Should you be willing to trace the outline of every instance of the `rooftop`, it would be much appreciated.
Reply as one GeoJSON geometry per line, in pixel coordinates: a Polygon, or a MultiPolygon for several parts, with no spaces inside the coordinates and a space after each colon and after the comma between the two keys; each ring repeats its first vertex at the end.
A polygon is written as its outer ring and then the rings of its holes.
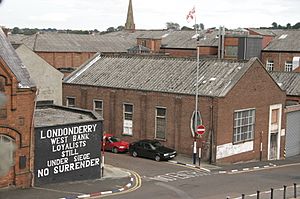
{"type": "Polygon", "coordinates": [[[41,106],[37,106],[35,112],[34,119],[35,127],[41,127],[48,126],[61,125],[73,123],[77,123],[93,121],[102,119],[101,118],[101,117],[95,113],[91,111],[82,109],[65,107],[64,106],[50,105],[45,105],[41,106]]]}
{"type": "MultiPolygon", "coordinates": [[[[166,57],[144,56],[103,56],[96,54],[90,61],[83,65],[64,80],[64,83],[86,85],[113,88],[160,92],[186,94],[191,95],[195,95],[196,69],[197,63],[196,59],[190,58],[174,58],[166,57]]],[[[199,61],[199,77],[198,81],[199,95],[208,96],[225,96],[227,92],[231,89],[248,69],[257,58],[254,58],[249,61],[235,61],[212,59],[203,59],[199,61]]]]}
{"type": "Polygon", "coordinates": [[[286,91],[287,95],[296,96],[300,96],[300,73],[294,72],[278,72],[272,71],[270,73],[273,78],[282,89],[286,91]]]}
{"type": "Polygon", "coordinates": [[[25,65],[22,62],[15,51],[13,47],[0,27],[0,56],[6,64],[17,79],[19,83],[18,86],[20,88],[28,88],[35,87],[35,86],[34,82],[30,79],[30,76],[27,70],[25,65]]]}

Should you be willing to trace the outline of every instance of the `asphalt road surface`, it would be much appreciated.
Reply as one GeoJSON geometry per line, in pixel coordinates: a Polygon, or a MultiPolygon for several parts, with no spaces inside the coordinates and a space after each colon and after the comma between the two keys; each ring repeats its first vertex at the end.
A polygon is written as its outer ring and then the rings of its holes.
{"type": "Polygon", "coordinates": [[[140,158],[134,158],[126,154],[118,154],[106,153],[106,163],[119,167],[128,169],[136,172],[141,176],[142,182],[142,186],[134,192],[112,196],[108,196],[108,198],[117,199],[131,199],[133,198],[152,199],[216,199],[237,198],[244,194],[246,199],[253,199],[257,198],[257,191],[260,191],[260,199],[270,198],[270,189],[274,188],[273,197],[275,199],[283,198],[283,186],[286,185],[286,198],[291,198],[293,195],[293,183],[296,183],[298,192],[300,183],[300,164],[291,164],[250,171],[243,171],[231,173],[226,173],[210,172],[178,165],[167,162],[156,162],[152,160],[140,158]]]}

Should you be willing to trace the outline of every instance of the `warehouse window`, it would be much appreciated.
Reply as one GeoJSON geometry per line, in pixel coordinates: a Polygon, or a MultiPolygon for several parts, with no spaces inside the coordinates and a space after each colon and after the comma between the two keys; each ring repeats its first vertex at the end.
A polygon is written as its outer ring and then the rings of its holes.
{"type": "Polygon", "coordinates": [[[268,60],[266,64],[266,69],[269,71],[273,71],[274,69],[274,61],[272,60],[268,60]]]}
{"type": "Polygon", "coordinates": [[[292,61],[286,61],[285,64],[285,71],[290,72],[292,71],[293,65],[292,61]]]}
{"type": "Polygon", "coordinates": [[[251,140],[254,138],[254,134],[255,114],[255,109],[249,109],[247,110],[235,111],[234,114],[234,126],[233,143],[237,143],[251,140]]]}
{"type": "Polygon", "coordinates": [[[166,139],[166,108],[164,108],[158,107],[160,108],[156,108],[156,118],[155,123],[156,127],[155,132],[155,138],[158,139],[166,139]]]}
{"type": "Polygon", "coordinates": [[[69,107],[75,107],[75,99],[77,98],[73,97],[67,97],[66,106],[69,107]]]}
{"type": "Polygon", "coordinates": [[[132,129],[133,127],[133,105],[131,104],[123,104],[123,134],[126,135],[133,135],[132,129]]]}
{"type": "Polygon", "coordinates": [[[94,101],[93,106],[93,110],[99,114],[99,115],[103,117],[103,101],[101,100],[94,100],[93,103],[94,101]]]}

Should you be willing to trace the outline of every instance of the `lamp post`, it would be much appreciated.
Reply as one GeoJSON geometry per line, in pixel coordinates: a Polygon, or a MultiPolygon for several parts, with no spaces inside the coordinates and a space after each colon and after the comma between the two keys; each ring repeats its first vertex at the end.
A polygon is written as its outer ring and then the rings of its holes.
{"type": "MultiPolygon", "coordinates": [[[[195,111],[194,128],[194,132],[193,139],[194,137],[193,144],[193,164],[196,164],[197,145],[196,138],[196,134],[198,123],[198,85],[199,73],[198,75],[199,69],[199,50],[198,43],[196,47],[197,49],[197,55],[196,72],[196,81],[195,90],[196,88],[195,97],[195,111]]],[[[197,34],[197,31],[196,32],[197,34]]]]}

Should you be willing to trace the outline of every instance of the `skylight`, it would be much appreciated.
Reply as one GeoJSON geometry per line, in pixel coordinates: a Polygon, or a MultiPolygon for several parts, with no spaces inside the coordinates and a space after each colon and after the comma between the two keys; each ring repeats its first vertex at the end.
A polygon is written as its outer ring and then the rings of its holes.
{"type": "Polygon", "coordinates": [[[284,34],[280,36],[279,39],[284,39],[289,35],[286,34],[284,34]]]}

